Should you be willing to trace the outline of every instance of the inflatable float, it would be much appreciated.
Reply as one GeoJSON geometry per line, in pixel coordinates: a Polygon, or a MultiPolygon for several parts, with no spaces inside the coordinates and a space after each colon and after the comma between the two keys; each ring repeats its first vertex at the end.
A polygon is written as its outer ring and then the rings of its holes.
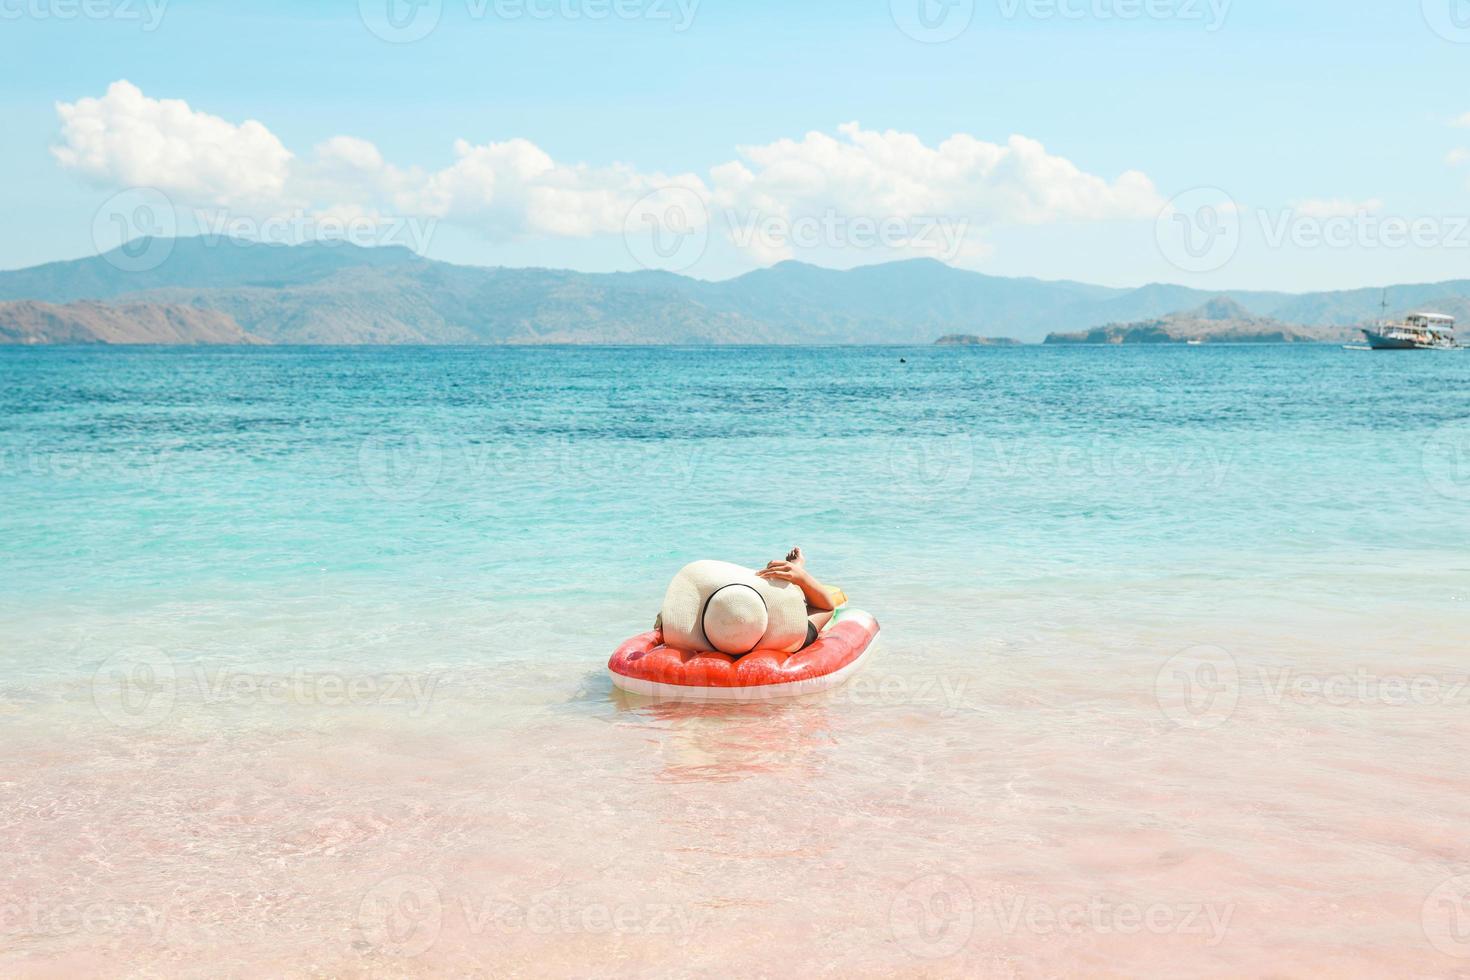
{"type": "Polygon", "coordinates": [[[841,608],[813,644],[793,654],[761,649],[738,658],[719,653],[689,653],[665,646],[660,632],[654,631],[630,639],[615,652],[608,666],[613,682],[618,689],[638,695],[667,699],[737,701],[765,700],[817,693],[839,687],[861,669],[872,650],[880,628],[875,618],[866,612],[841,608]]]}

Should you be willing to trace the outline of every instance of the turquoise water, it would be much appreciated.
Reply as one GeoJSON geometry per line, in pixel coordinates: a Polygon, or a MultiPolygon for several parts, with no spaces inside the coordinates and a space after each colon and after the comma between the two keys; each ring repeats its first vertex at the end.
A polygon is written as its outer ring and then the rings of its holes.
{"type": "MultiPolygon", "coordinates": [[[[243,964],[416,973],[486,967],[473,923],[440,921],[426,950],[397,948],[362,923],[361,897],[398,872],[427,877],[438,894],[572,895],[579,908],[653,907],[651,896],[723,921],[690,946],[627,930],[617,947],[672,968],[772,968],[730,923],[779,944],[793,923],[850,930],[843,943],[790,942],[784,962],[861,974],[968,971],[1003,961],[1129,972],[1160,963],[1314,970],[1437,961],[1420,922],[1423,896],[1469,862],[1461,827],[1464,642],[1470,620],[1470,354],[1376,355],[1319,346],[1131,349],[0,350],[0,730],[4,737],[0,816],[28,856],[1,893],[63,906],[84,898],[173,910],[184,927],[164,941],[134,934],[128,955],[162,969],[206,946],[243,964]],[[823,701],[721,713],[632,704],[613,696],[602,669],[615,644],[649,625],[671,573],[700,557],[759,564],[796,546],[885,626],[871,685],[823,701]],[[1236,925],[1207,961],[1185,932],[1145,945],[990,930],[977,911],[995,889],[1058,905],[1103,893],[1173,904],[1228,900],[1236,925]],[[1230,713],[1203,707],[1197,732],[1161,685],[1173,656],[1204,647],[1229,660],[1230,713]],[[1270,691],[1282,669],[1313,677],[1434,678],[1436,699],[1404,708],[1358,687],[1346,704],[1270,691]],[[939,874],[970,914],[963,947],[915,946],[902,909],[939,874]],[[1360,894],[1380,933],[1307,942],[1314,910],[1341,893],[1360,894]],[[1306,836],[1332,854],[1303,857],[1290,915],[1276,902],[1282,842],[1306,836]],[[725,838],[689,850],[676,843],[715,824],[797,839],[774,853],[725,838]],[[111,686],[143,668],[168,697],[131,704],[111,686]],[[178,880],[206,882],[177,911],[178,880]]],[[[515,957],[574,975],[608,954],[593,930],[501,935],[515,957]]],[[[28,929],[19,936],[22,964],[78,969],[119,937],[28,929]]]]}
{"type": "MultiPolygon", "coordinates": [[[[586,662],[647,618],[671,572],[689,559],[711,555],[754,564],[802,543],[820,569],[916,638],[961,643],[977,634],[947,628],[957,617],[1006,615],[980,606],[1011,594],[1042,595],[1086,620],[1108,614],[1088,602],[1144,602],[1158,618],[1221,604],[1414,602],[1450,614],[1470,541],[1470,476],[1452,454],[1470,416],[1470,356],[1380,356],[1318,348],[956,350],[11,350],[0,356],[0,454],[9,505],[0,521],[10,615],[74,608],[122,614],[173,604],[313,603],[331,629],[339,596],[409,611],[426,604],[457,620],[493,608],[510,619],[553,616],[559,626],[544,655],[586,662]]],[[[497,651],[455,645],[391,653],[479,661],[497,651]]],[[[32,668],[24,643],[11,672],[32,668]]]]}

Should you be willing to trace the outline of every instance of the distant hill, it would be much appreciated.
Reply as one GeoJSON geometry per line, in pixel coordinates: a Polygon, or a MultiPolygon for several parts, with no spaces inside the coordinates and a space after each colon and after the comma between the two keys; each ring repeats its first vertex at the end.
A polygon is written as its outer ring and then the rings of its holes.
{"type": "Polygon", "coordinates": [[[838,271],[791,261],[720,283],[698,283],[686,293],[712,310],[735,313],[779,326],[785,334],[800,336],[811,342],[928,344],[939,335],[966,332],[979,322],[996,331],[1040,339],[1049,323],[1068,322],[1076,309],[1087,309],[1122,292],[1080,283],[1001,278],[955,269],[933,260],[920,259],[838,271]]]}
{"type": "MultiPolygon", "coordinates": [[[[1213,294],[1165,283],[1124,290],[1075,282],[987,276],[924,258],[838,271],[790,261],[722,282],[708,282],[663,272],[591,274],[560,270],[467,267],[427,260],[402,247],[362,248],[347,244],[263,245],[218,238],[194,238],[155,243],[167,257],[148,271],[126,271],[136,250],[0,273],[0,298],[65,304],[80,300],[201,308],[228,314],[246,333],[278,344],[797,344],[842,343],[928,345],[938,336],[972,334],[976,326],[1026,342],[1113,325],[1161,324],[1165,334],[1189,331],[1178,310],[1198,311],[1218,298],[1240,305],[1231,316],[1243,329],[1254,321],[1273,320],[1295,333],[1365,322],[1378,316],[1381,289],[1303,295],[1242,291],[1213,294]]],[[[1454,312],[1470,299],[1470,281],[1396,287],[1390,293],[1398,310],[1426,307],[1454,312]]]]}
{"type": "Polygon", "coordinates": [[[1348,339],[1348,330],[1336,327],[1312,327],[1287,324],[1273,318],[1257,316],[1228,296],[1217,296],[1195,309],[1156,319],[1124,324],[1112,324],[1072,333],[1053,333],[1046,338],[1046,344],[1114,344],[1265,343],[1339,342],[1348,339]]]}
{"type": "MultiPolygon", "coordinates": [[[[1289,297],[1271,308],[1260,310],[1284,321],[1317,326],[1356,326],[1383,318],[1384,289],[1380,288],[1366,288],[1340,292],[1321,292],[1289,297]]],[[[1456,280],[1442,283],[1392,286],[1388,291],[1389,315],[1397,317],[1413,312],[1444,312],[1452,316],[1470,296],[1470,280],[1456,280]]]]}
{"type": "Polygon", "coordinates": [[[316,281],[342,269],[391,267],[423,262],[411,250],[399,246],[365,248],[347,243],[316,243],[294,246],[253,243],[219,237],[198,237],[169,240],[141,239],[102,255],[70,261],[56,262],[15,271],[0,272],[0,300],[33,299],[61,304],[80,299],[105,299],[170,286],[202,288],[241,286],[275,288],[316,281]],[[135,269],[134,256],[160,256],[162,262],[154,269],[135,269]]]}
{"type": "Polygon", "coordinates": [[[616,284],[610,277],[541,270],[477,269],[429,263],[390,269],[354,269],[337,272],[314,282],[273,289],[249,286],[220,289],[167,288],[136,294],[147,301],[203,307],[225,311],[250,332],[281,344],[665,344],[800,343],[804,340],[768,322],[748,320],[738,313],[712,310],[677,292],[646,289],[634,283],[616,284]]]}
{"type": "Polygon", "coordinates": [[[112,305],[89,301],[65,305],[21,301],[0,303],[0,344],[164,344],[173,345],[218,344],[237,345],[261,343],[259,339],[248,334],[225,313],[192,307],[145,304],[112,305]]]}
{"type": "Polygon", "coordinates": [[[1011,338],[980,337],[975,335],[953,334],[942,337],[936,342],[936,346],[968,346],[1001,347],[1020,346],[1022,342],[1011,338]]]}

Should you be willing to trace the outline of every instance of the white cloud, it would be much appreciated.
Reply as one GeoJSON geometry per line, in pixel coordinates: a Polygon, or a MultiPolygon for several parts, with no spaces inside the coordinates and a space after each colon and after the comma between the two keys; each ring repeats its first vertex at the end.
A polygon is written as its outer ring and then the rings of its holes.
{"type": "Polygon", "coordinates": [[[183,100],[151,100],[132,84],[122,79],[112,84],[103,98],[86,98],[56,107],[62,123],[62,143],[52,150],[61,165],[92,177],[130,186],[154,186],[173,193],[226,206],[281,199],[285,195],[292,155],[264,125],[252,120],[236,126],[216,116],[194,111],[183,100]]]}
{"type": "Polygon", "coordinates": [[[1466,114],[1459,116],[1451,125],[1458,128],[1470,128],[1470,113],[1466,113],[1466,114]]]}
{"type": "Polygon", "coordinates": [[[323,166],[338,166],[355,171],[372,172],[381,170],[385,165],[384,159],[375,145],[368,141],[348,136],[335,136],[315,147],[315,157],[323,166]]]}
{"type": "MultiPolygon", "coordinates": [[[[749,222],[752,215],[794,223],[819,221],[824,225],[835,219],[841,226],[825,234],[836,247],[867,235],[860,234],[859,221],[880,229],[878,237],[897,237],[897,250],[936,255],[949,259],[984,257],[990,249],[978,236],[987,228],[1000,225],[1040,225],[1063,221],[1154,218],[1163,203],[1147,176],[1131,170],[1112,182],[1084,172],[1069,160],[1049,153],[1040,142],[1014,135],[1002,146],[964,134],[952,136],[935,147],[926,144],[916,134],[866,130],[856,123],[841,125],[836,136],[814,131],[801,139],[739,148],[740,159],[712,169],[715,207],[749,222]],[[891,225],[896,235],[886,236],[880,230],[891,225]]],[[[764,260],[790,257],[792,249],[762,235],[755,251],[764,260]]]]}
{"type": "Polygon", "coordinates": [[[1323,219],[1368,215],[1378,212],[1383,208],[1383,202],[1377,198],[1360,201],[1340,198],[1331,199],[1308,199],[1295,202],[1292,208],[1300,215],[1308,218],[1323,219]]]}
{"type": "Polygon", "coordinates": [[[497,238],[580,238],[619,234],[656,191],[674,186],[696,193],[731,239],[760,261],[790,256],[791,238],[738,235],[737,226],[752,219],[786,224],[822,221],[822,246],[841,249],[869,225],[908,221],[916,232],[926,218],[947,223],[927,240],[901,241],[899,248],[974,259],[988,252],[980,236],[989,227],[1119,219],[1153,219],[1163,205],[1150,179],[1134,170],[1110,180],[1088,173],[1034,140],[1014,135],[1001,145],[960,133],[932,146],[911,133],[865,130],[856,123],[763,145],[738,147],[736,159],[714,166],[705,176],[644,171],[619,163],[597,166],[559,162],[525,138],[485,143],[455,142],[455,161],[437,172],[395,167],[370,141],[334,135],[299,159],[259,122],[232,123],[192,109],[184,101],[150,99],[127,81],[118,81],[102,97],[58,105],[62,135],[53,152],[62,166],[100,180],[161,189],[182,206],[278,211],[301,208],[313,213],[421,216],[460,223],[497,238]]]}
{"type": "Polygon", "coordinates": [[[714,170],[720,198],[733,204],[778,209],[834,207],[846,213],[876,216],[965,215],[979,224],[1001,223],[1042,224],[1056,221],[1154,217],[1161,202],[1150,180],[1133,170],[1113,182],[1085,173],[1065,158],[1050,154],[1040,142],[1014,135],[1002,146],[961,134],[930,147],[912,133],[867,131],[855,122],[839,127],[839,138],[818,132],[809,133],[802,141],[782,140],[768,145],[740,147],[742,159],[714,170]]]}
{"type": "Polygon", "coordinates": [[[559,164],[531,141],[514,139],[505,142],[475,145],[461,139],[455,145],[456,161],[450,167],[428,176],[420,186],[400,194],[398,204],[416,212],[472,224],[495,236],[543,235],[553,237],[582,238],[622,232],[626,218],[640,199],[663,187],[686,186],[701,194],[707,193],[702,181],[694,175],[644,174],[624,165],[596,168],[585,165],[559,164]]]}

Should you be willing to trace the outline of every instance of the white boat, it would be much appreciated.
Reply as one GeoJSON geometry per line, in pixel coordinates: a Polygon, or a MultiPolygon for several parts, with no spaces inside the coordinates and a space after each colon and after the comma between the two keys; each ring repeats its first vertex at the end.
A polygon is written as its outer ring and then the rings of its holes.
{"type": "Polygon", "coordinates": [[[1383,322],[1372,328],[1362,329],[1371,350],[1433,350],[1456,349],[1455,329],[1456,321],[1453,317],[1430,313],[1415,313],[1408,316],[1401,322],[1383,322]]]}

